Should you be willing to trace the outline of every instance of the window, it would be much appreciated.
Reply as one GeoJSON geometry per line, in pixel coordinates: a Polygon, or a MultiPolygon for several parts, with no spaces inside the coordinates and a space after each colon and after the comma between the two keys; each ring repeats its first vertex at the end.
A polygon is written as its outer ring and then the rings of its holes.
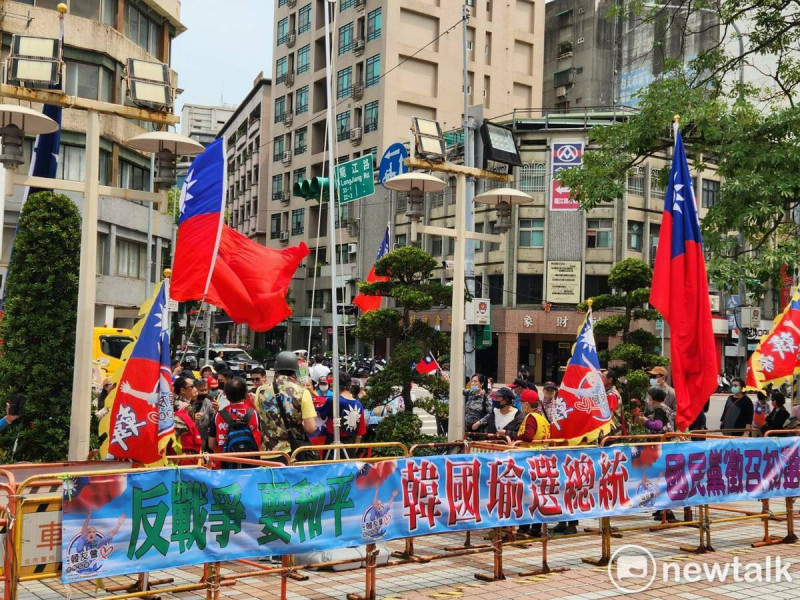
{"type": "Polygon", "coordinates": [[[114,85],[114,77],[110,71],[97,65],[66,61],[66,81],[65,90],[67,94],[80,97],[110,102],[113,101],[114,85]]]}
{"type": "Polygon", "coordinates": [[[405,234],[398,234],[396,235],[395,236],[395,243],[394,247],[396,248],[405,247],[407,244],[407,235],[405,234]]]}
{"type": "Polygon", "coordinates": [[[441,236],[432,236],[431,250],[431,254],[436,257],[441,257],[443,248],[443,240],[441,236]]]}
{"type": "Polygon", "coordinates": [[[305,168],[301,168],[294,171],[293,176],[293,184],[302,182],[306,177],[306,170],[305,168]]]}
{"type": "Polygon", "coordinates": [[[378,127],[379,113],[378,101],[374,101],[366,104],[364,107],[364,129],[365,133],[377,131],[378,127]]]}
{"type": "Polygon", "coordinates": [[[142,167],[127,161],[119,160],[119,187],[128,189],[141,190],[139,191],[149,190],[149,168],[142,167]]]}
{"type": "Polygon", "coordinates": [[[488,296],[492,305],[502,305],[504,298],[504,276],[501,274],[488,275],[488,296]]]}
{"type": "Polygon", "coordinates": [[[709,208],[715,205],[719,199],[720,185],[719,181],[707,179],[702,179],[702,207],[709,208]]]}
{"type": "Polygon", "coordinates": [[[660,231],[660,224],[650,224],[649,231],[650,262],[651,266],[654,265],[656,253],[657,248],[659,239],[660,231]]]}
{"type": "Polygon", "coordinates": [[[445,192],[443,190],[439,192],[433,193],[430,195],[431,199],[431,208],[439,208],[444,206],[444,196],[445,192]]]}
{"type": "Polygon", "coordinates": [[[315,309],[324,309],[329,302],[331,297],[330,290],[328,289],[322,290],[316,289],[318,290],[311,290],[307,291],[307,307],[315,309]]]}
{"type": "Polygon", "coordinates": [[[664,200],[665,196],[665,188],[662,182],[661,183],[662,170],[658,169],[652,169],[650,177],[650,184],[651,198],[664,200]]]}
{"type": "Polygon", "coordinates": [[[108,246],[109,238],[108,234],[102,233],[98,233],[97,241],[96,270],[97,275],[108,275],[107,263],[108,257],[108,246]]]}
{"type": "Polygon", "coordinates": [[[281,7],[286,5],[287,4],[287,0],[278,0],[278,7],[281,7]]]}
{"type": "Polygon", "coordinates": [[[142,256],[145,252],[145,245],[118,238],[116,250],[116,275],[124,277],[143,278],[142,272],[143,263],[142,256]]]}
{"type": "Polygon", "coordinates": [[[343,99],[347,97],[351,94],[352,82],[352,67],[348,67],[337,72],[337,99],[343,99]]]}
{"type": "Polygon", "coordinates": [[[634,167],[632,171],[628,174],[627,181],[627,186],[626,188],[628,193],[644,197],[644,190],[645,180],[643,170],[639,167],[634,167]]]}
{"type": "Polygon", "coordinates": [[[370,12],[367,19],[367,40],[371,41],[380,37],[381,33],[381,8],[378,8],[370,12]]]}
{"type": "Polygon", "coordinates": [[[608,275],[586,275],[585,280],[585,288],[584,297],[588,298],[610,293],[611,291],[608,281],[608,275]]]}
{"type": "Polygon", "coordinates": [[[277,123],[281,122],[284,118],[286,110],[286,96],[282,96],[275,100],[274,118],[274,122],[277,123]]]}
{"type": "Polygon", "coordinates": [[[522,165],[520,172],[520,191],[528,193],[545,191],[545,173],[546,171],[544,163],[531,163],[522,165]]]}
{"type": "Polygon", "coordinates": [[[544,248],[544,219],[519,219],[519,247],[544,248]]]}
{"type": "MultiPolygon", "coordinates": [[[[483,222],[479,223],[474,223],[474,231],[477,233],[484,233],[484,223],[483,222]]],[[[474,240],[474,246],[475,252],[481,252],[483,248],[483,244],[481,240],[474,240]]]]}
{"type": "Polygon", "coordinates": [[[278,162],[282,160],[284,149],[284,139],[283,135],[278,137],[274,138],[273,145],[273,162],[278,162]]]}
{"type": "Polygon", "coordinates": [[[278,22],[277,31],[277,45],[281,45],[285,43],[289,34],[289,21],[288,16],[278,22]]]}
{"type": "Polygon", "coordinates": [[[374,171],[378,169],[378,147],[373,147],[364,151],[361,156],[371,155],[372,161],[372,165],[374,171]]]}
{"type": "Polygon", "coordinates": [[[297,116],[308,111],[308,93],[309,89],[307,85],[303,87],[298,89],[295,95],[296,110],[295,108],[297,116]]]}
{"type": "Polygon", "coordinates": [[[351,8],[354,4],[354,0],[340,0],[340,12],[342,12],[349,8],[351,8]]]}
{"type": "Polygon", "coordinates": [[[161,28],[155,21],[148,18],[144,11],[140,9],[128,0],[125,5],[124,26],[123,31],[128,38],[154,56],[157,56],[161,28]]]}
{"type": "Polygon", "coordinates": [[[628,223],[627,239],[628,249],[634,251],[641,252],[643,245],[643,222],[635,221],[630,220],[628,223]]]}
{"type": "Polygon", "coordinates": [[[379,54],[366,59],[366,87],[370,87],[378,84],[380,80],[380,56],[379,54]]]}
{"type": "MultiPolygon", "coordinates": [[[[489,221],[489,233],[493,235],[499,235],[499,232],[496,231],[496,221],[489,221]]],[[[489,247],[489,252],[495,252],[500,250],[500,243],[496,242],[490,242],[489,247]]]]}
{"type": "Polygon", "coordinates": [[[587,222],[587,248],[610,249],[612,246],[612,229],[613,221],[610,219],[589,219],[587,222]]]}
{"type": "Polygon", "coordinates": [[[337,135],[337,139],[340,141],[345,140],[349,138],[350,130],[350,111],[346,111],[338,114],[336,119],[337,135]]]}
{"type": "Polygon", "coordinates": [[[64,145],[62,144],[59,149],[59,153],[56,178],[60,179],[76,181],[84,181],[85,175],[85,149],[81,147],[64,145]]]}
{"type": "Polygon", "coordinates": [[[276,83],[281,83],[285,81],[287,72],[287,57],[283,57],[278,59],[276,63],[276,72],[275,70],[276,78],[276,83]]]}
{"type": "Polygon", "coordinates": [[[337,263],[342,265],[347,264],[354,261],[356,256],[349,253],[349,244],[340,244],[336,246],[336,257],[337,263]],[[354,257],[351,262],[351,256],[354,257]]]}
{"type": "Polygon", "coordinates": [[[516,292],[518,305],[534,304],[538,304],[542,302],[543,294],[543,276],[539,275],[517,274],[517,288],[516,292]]]}
{"type": "Polygon", "coordinates": [[[277,239],[280,237],[281,227],[281,214],[276,214],[271,216],[270,223],[270,239],[277,239]]]}
{"type": "Polygon", "coordinates": [[[338,204],[337,206],[335,218],[335,229],[346,227],[351,220],[352,214],[352,203],[346,203],[344,204],[338,204]]]}
{"type": "Polygon", "coordinates": [[[311,21],[312,7],[310,3],[305,6],[301,8],[298,13],[298,33],[301,34],[307,31],[311,28],[311,21]]]}
{"type": "Polygon", "coordinates": [[[339,28],[338,38],[339,56],[352,50],[353,44],[353,24],[352,22],[339,28]]]}
{"type": "Polygon", "coordinates": [[[272,177],[272,200],[279,199],[282,197],[283,189],[283,176],[279,174],[272,177]]]}
{"type": "Polygon", "coordinates": [[[302,235],[304,232],[305,208],[299,208],[301,209],[292,210],[291,217],[291,235],[302,235]]]}
{"type": "Polygon", "coordinates": [[[307,128],[303,127],[295,131],[295,139],[294,154],[297,155],[305,153],[307,149],[307,128]]]}
{"type": "Polygon", "coordinates": [[[304,73],[308,71],[310,67],[309,57],[310,53],[310,45],[306,45],[297,51],[297,67],[296,71],[298,75],[304,73]]]}

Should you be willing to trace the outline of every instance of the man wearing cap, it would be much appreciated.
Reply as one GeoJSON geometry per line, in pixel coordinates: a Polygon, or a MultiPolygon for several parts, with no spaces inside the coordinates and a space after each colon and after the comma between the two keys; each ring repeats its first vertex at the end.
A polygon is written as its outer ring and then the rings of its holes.
{"type": "Polygon", "coordinates": [[[497,434],[503,436],[507,435],[513,439],[516,435],[522,423],[522,413],[513,406],[514,394],[511,389],[504,387],[497,392],[496,397],[493,401],[493,407],[492,411],[481,419],[473,424],[472,429],[477,430],[481,427],[485,427],[486,432],[492,434],[497,434]]]}
{"type": "Polygon", "coordinates": [[[548,381],[543,384],[543,397],[541,398],[542,412],[549,421],[553,420],[551,416],[555,408],[555,405],[558,392],[558,385],[552,381],[548,381]]]}
{"type": "Polygon", "coordinates": [[[675,390],[667,384],[668,370],[662,366],[656,366],[647,372],[651,376],[650,383],[651,386],[658,386],[665,390],[666,396],[665,405],[669,407],[674,413],[676,410],[676,399],[675,390]]]}

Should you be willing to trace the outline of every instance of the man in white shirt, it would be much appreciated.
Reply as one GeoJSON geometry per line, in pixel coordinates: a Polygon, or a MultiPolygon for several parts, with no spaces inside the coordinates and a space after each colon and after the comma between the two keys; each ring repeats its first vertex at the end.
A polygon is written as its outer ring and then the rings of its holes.
{"type": "Polygon", "coordinates": [[[318,382],[323,379],[327,378],[331,371],[330,368],[323,364],[323,355],[317,355],[313,357],[314,363],[308,370],[310,378],[314,382],[318,382]]]}

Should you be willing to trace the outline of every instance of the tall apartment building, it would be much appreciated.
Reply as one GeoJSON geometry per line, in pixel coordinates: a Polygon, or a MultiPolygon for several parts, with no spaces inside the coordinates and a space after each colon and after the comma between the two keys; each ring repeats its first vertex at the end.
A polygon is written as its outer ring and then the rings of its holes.
{"type": "MultiPolygon", "coordinates": [[[[172,40],[186,29],[180,21],[180,0],[65,0],[69,10],[65,18],[64,85],[67,94],[123,104],[122,87],[123,70],[128,58],[170,63],[172,40]]],[[[130,326],[135,321],[139,306],[147,294],[146,280],[153,282],[161,279],[162,266],[170,265],[172,222],[167,215],[155,209],[153,223],[152,264],[146,265],[147,229],[147,207],[140,203],[113,197],[101,197],[99,204],[96,307],[95,325],[130,326]]],[[[125,140],[151,129],[149,124],[101,114],[100,184],[149,191],[150,158],[126,147],[125,140]]],[[[7,57],[13,34],[58,38],[59,24],[56,0],[0,0],[3,61],[7,57]]],[[[87,116],[83,111],[64,108],[57,178],[83,181],[85,173],[84,157],[87,116]]],[[[22,200],[22,189],[17,187],[6,203],[1,267],[5,274],[22,200]]],[[[33,137],[26,140],[25,163],[19,167],[19,173],[27,173],[33,137]]],[[[82,194],[68,193],[78,206],[82,210],[82,194]]],[[[171,72],[172,83],[177,83],[177,73],[171,72]]]]}
{"type": "MultiPolygon", "coordinates": [[[[392,142],[407,141],[411,116],[438,120],[446,130],[460,126],[463,118],[461,0],[340,0],[334,7],[333,39],[334,119],[337,163],[370,153],[376,159],[392,142]]],[[[311,334],[311,349],[324,350],[330,347],[333,322],[326,207],[291,195],[293,182],[328,172],[323,151],[326,126],[326,102],[324,19],[325,0],[277,0],[275,14],[272,135],[266,149],[270,157],[270,199],[267,210],[268,226],[267,245],[277,247],[307,241],[313,253],[298,272],[292,289],[294,316],[276,334],[284,336],[286,347],[305,347],[311,334]]],[[[467,36],[469,104],[484,104],[487,118],[508,114],[515,107],[536,106],[541,99],[544,22],[544,0],[513,0],[505,2],[467,1],[471,11],[467,36]]],[[[342,207],[336,216],[336,258],[339,266],[334,285],[339,301],[348,305],[372,263],[390,217],[391,194],[378,187],[374,196],[342,207]]],[[[336,316],[346,328],[354,322],[350,314],[336,316]]],[[[353,351],[353,339],[347,338],[347,350],[353,351]]]]}
{"type": "Polygon", "coordinates": [[[620,4],[617,0],[554,0],[546,5],[545,30],[543,106],[547,108],[585,108],[622,105],[633,106],[637,103],[636,92],[653,81],[663,72],[668,59],[690,60],[719,42],[720,30],[717,17],[711,9],[703,9],[690,12],[683,8],[673,10],[664,9],[662,17],[652,22],[644,22],[642,18],[631,15],[614,17],[609,13],[620,4]],[[694,32],[684,37],[684,31],[694,32]]]}
{"type": "Polygon", "coordinates": [[[195,140],[205,146],[217,138],[223,127],[238,107],[225,105],[219,106],[211,106],[195,104],[184,104],[181,113],[181,134],[195,140]]]}
{"type": "MultiPolygon", "coordinates": [[[[620,118],[602,110],[587,114],[578,109],[566,114],[559,108],[540,116],[516,118],[507,122],[518,138],[523,166],[515,170],[516,186],[533,197],[533,202],[512,208],[512,225],[504,244],[475,242],[476,296],[489,298],[492,306],[492,345],[476,351],[476,369],[504,383],[514,379],[519,364],[527,364],[536,381],[559,380],[567,363],[583,314],[576,311],[576,304],[586,298],[609,292],[608,277],[613,264],[631,256],[653,263],[661,225],[665,194],[659,174],[669,167],[669,157],[650,157],[628,177],[625,195],[616,202],[587,211],[560,211],[551,209],[551,169],[554,143],[587,145],[591,126],[605,126],[620,118]],[[562,294],[568,289],[570,301],[562,294]]],[[[426,195],[422,221],[428,226],[453,227],[456,190],[452,184],[443,193],[426,195]]],[[[444,283],[459,275],[447,267],[454,258],[454,242],[439,236],[423,235],[417,243],[436,258],[441,266],[435,271],[444,283]]],[[[702,172],[694,174],[695,192],[701,216],[718,200],[720,183],[712,166],[702,172]]],[[[721,365],[725,346],[736,345],[728,331],[728,322],[723,315],[725,306],[717,294],[714,324],[721,365]]],[[[398,194],[393,245],[400,246],[411,243],[405,200],[398,194]]],[[[476,232],[495,233],[496,210],[476,205],[476,232]]],[[[450,308],[429,311],[415,316],[448,332],[451,328],[450,308]]],[[[620,341],[598,336],[598,347],[603,349],[620,341]]],[[[666,333],[665,349],[668,353],[669,337],[666,333]]]]}

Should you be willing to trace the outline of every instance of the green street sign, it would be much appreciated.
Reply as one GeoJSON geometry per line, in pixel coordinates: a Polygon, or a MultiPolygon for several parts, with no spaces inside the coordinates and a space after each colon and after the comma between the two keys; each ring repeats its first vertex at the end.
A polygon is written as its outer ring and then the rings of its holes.
{"type": "Polygon", "coordinates": [[[336,167],[336,182],[339,202],[343,204],[374,195],[373,156],[369,154],[338,165],[336,167]]]}

